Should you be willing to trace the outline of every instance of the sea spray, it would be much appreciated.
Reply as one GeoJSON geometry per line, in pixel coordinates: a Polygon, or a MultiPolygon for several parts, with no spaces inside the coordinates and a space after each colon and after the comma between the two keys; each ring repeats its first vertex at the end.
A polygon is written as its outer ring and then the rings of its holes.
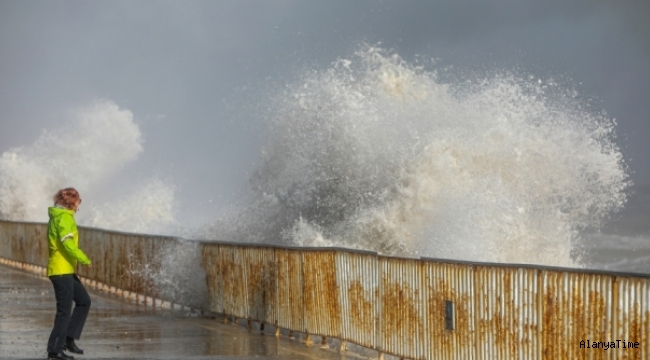
{"type": "Polygon", "coordinates": [[[219,220],[204,233],[204,237],[306,246],[332,245],[373,250],[386,254],[436,257],[488,261],[574,266],[581,263],[572,251],[580,229],[599,226],[613,212],[623,207],[628,180],[625,163],[615,142],[614,121],[604,114],[591,111],[575,96],[571,88],[560,83],[503,73],[467,81],[442,83],[431,69],[410,65],[398,56],[369,46],[350,59],[338,60],[329,69],[308,71],[301,80],[270,96],[268,111],[268,144],[262,153],[262,163],[250,179],[255,200],[232,216],[219,220]]]}
{"type": "Polygon", "coordinates": [[[142,150],[140,129],[133,122],[132,112],[120,109],[113,102],[101,101],[74,112],[69,120],[50,130],[44,130],[34,143],[29,146],[11,149],[3,153],[0,162],[0,213],[3,218],[11,220],[42,221],[47,220],[45,208],[52,205],[52,196],[60,188],[74,186],[81,190],[114,172],[125,163],[133,161],[142,150]]]}
{"type": "Polygon", "coordinates": [[[158,296],[166,301],[198,309],[205,309],[208,294],[205,275],[205,271],[202,267],[202,246],[199,242],[182,239],[159,239],[164,242],[162,246],[157,247],[158,251],[154,257],[154,263],[137,264],[138,258],[130,253],[128,262],[130,266],[128,271],[130,276],[141,279],[143,283],[149,284],[158,296]]]}
{"type": "Polygon", "coordinates": [[[91,205],[90,215],[83,218],[84,225],[99,228],[149,234],[165,234],[172,233],[177,226],[177,222],[174,216],[174,199],[175,189],[174,185],[161,179],[153,178],[144,183],[137,186],[133,186],[118,197],[108,202],[91,205]]]}
{"type": "Polygon", "coordinates": [[[115,179],[111,178],[124,166],[135,161],[143,150],[142,135],[132,113],[128,110],[119,108],[113,101],[100,100],[70,113],[70,117],[58,125],[44,131],[32,144],[5,151],[0,158],[0,218],[9,220],[47,222],[47,207],[52,206],[52,197],[57,190],[71,186],[77,188],[86,200],[76,217],[79,224],[115,230],[159,233],[163,227],[173,225],[174,221],[172,209],[174,189],[169,183],[155,178],[134,188],[133,180],[115,179]],[[99,204],[93,193],[99,191],[99,184],[106,181],[117,181],[121,183],[121,191],[110,197],[111,201],[106,204],[99,204]]]}

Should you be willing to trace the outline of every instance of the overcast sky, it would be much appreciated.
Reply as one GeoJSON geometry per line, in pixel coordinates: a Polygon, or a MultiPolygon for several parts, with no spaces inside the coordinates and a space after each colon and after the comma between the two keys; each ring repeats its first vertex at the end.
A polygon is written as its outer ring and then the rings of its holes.
{"type": "Polygon", "coordinates": [[[650,2],[646,1],[385,1],[54,1],[0,1],[0,152],[32,143],[43,130],[57,126],[71,109],[85,106],[97,99],[110,99],[120,107],[132,111],[144,137],[144,151],[138,161],[126,169],[132,177],[145,177],[153,173],[173,179],[183,208],[205,209],[212,203],[227,202],[245,185],[258,157],[263,134],[256,115],[270,83],[290,82],[304,69],[326,67],[338,58],[350,56],[363,42],[393,50],[408,61],[420,56],[439,58],[440,65],[471,71],[486,69],[517,70],[543,77],[555,76],[573,79],[579,92],[618,121],[618,141],[636,183],[650,183],[650,2]]]}

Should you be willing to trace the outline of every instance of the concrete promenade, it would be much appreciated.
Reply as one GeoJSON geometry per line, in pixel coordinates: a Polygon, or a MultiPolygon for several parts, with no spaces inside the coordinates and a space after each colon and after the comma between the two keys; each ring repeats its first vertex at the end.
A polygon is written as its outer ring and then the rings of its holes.
{"type": "MultiPolygon", "coordinates": [[[[277,337],[270,333],[262,334],[258,331],[248,332],[245,327],[233,324],[225,324],[219,319],[205,318],[177,310],[167,310],[129,303],[114,296],[89,289],[92,301],[91,311],[81,339],[76,344],[85,351],[85,355],[76,355],[75,359],[202,359],[229,360],[270,359],[303,360],[356,359],[360,357],[350,352],[340,354],[331,346],[307,346],[300,339],[291,339],[285,336],[277,337]]],[[[48,279],[0,265],[0,360],[19,360],[46,359],[46,347],[55,312],[55,300],[51,283],[48,279]]]]}

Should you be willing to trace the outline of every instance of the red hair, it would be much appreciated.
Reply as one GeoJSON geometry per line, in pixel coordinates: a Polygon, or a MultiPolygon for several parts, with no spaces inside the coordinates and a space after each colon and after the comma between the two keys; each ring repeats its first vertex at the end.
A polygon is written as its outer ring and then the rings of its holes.
{"type": "Polygon", "coordinates": [[[54,203],[60,205],[69,209],[74,209],[75,205],[80,199],[80,195],[76,189],[69,187],[71,188],[60,189],[53,197],[54,203]]]}

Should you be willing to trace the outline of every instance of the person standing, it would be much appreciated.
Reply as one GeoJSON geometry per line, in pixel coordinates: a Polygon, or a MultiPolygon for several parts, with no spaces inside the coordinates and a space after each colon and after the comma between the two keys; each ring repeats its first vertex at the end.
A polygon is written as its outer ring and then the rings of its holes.
{"type": "Polygon", "coordinates": [[[49,217],[48,228],[48,239],[49,257],[47,269],[47,274],[53,285],[56,302],[56,314],[52,331],[47,344],[48,360],[75,360],[72,356],[66,354],[64,350],[77,354],[83,354],[83,350],[77,347],[75,340],[80,338],[91,304],[91,300],[88,293],[75,272],[77,262],[91,267],[91,261],[87,256],[78,246],[78,231],[74,217],[82,201],[76,189],[72,188],[65,188],[57,192],[53,197],[54,206],[48,208],[49,217]],[[73,301],[75,306],[72,311],[73,301]]]}

